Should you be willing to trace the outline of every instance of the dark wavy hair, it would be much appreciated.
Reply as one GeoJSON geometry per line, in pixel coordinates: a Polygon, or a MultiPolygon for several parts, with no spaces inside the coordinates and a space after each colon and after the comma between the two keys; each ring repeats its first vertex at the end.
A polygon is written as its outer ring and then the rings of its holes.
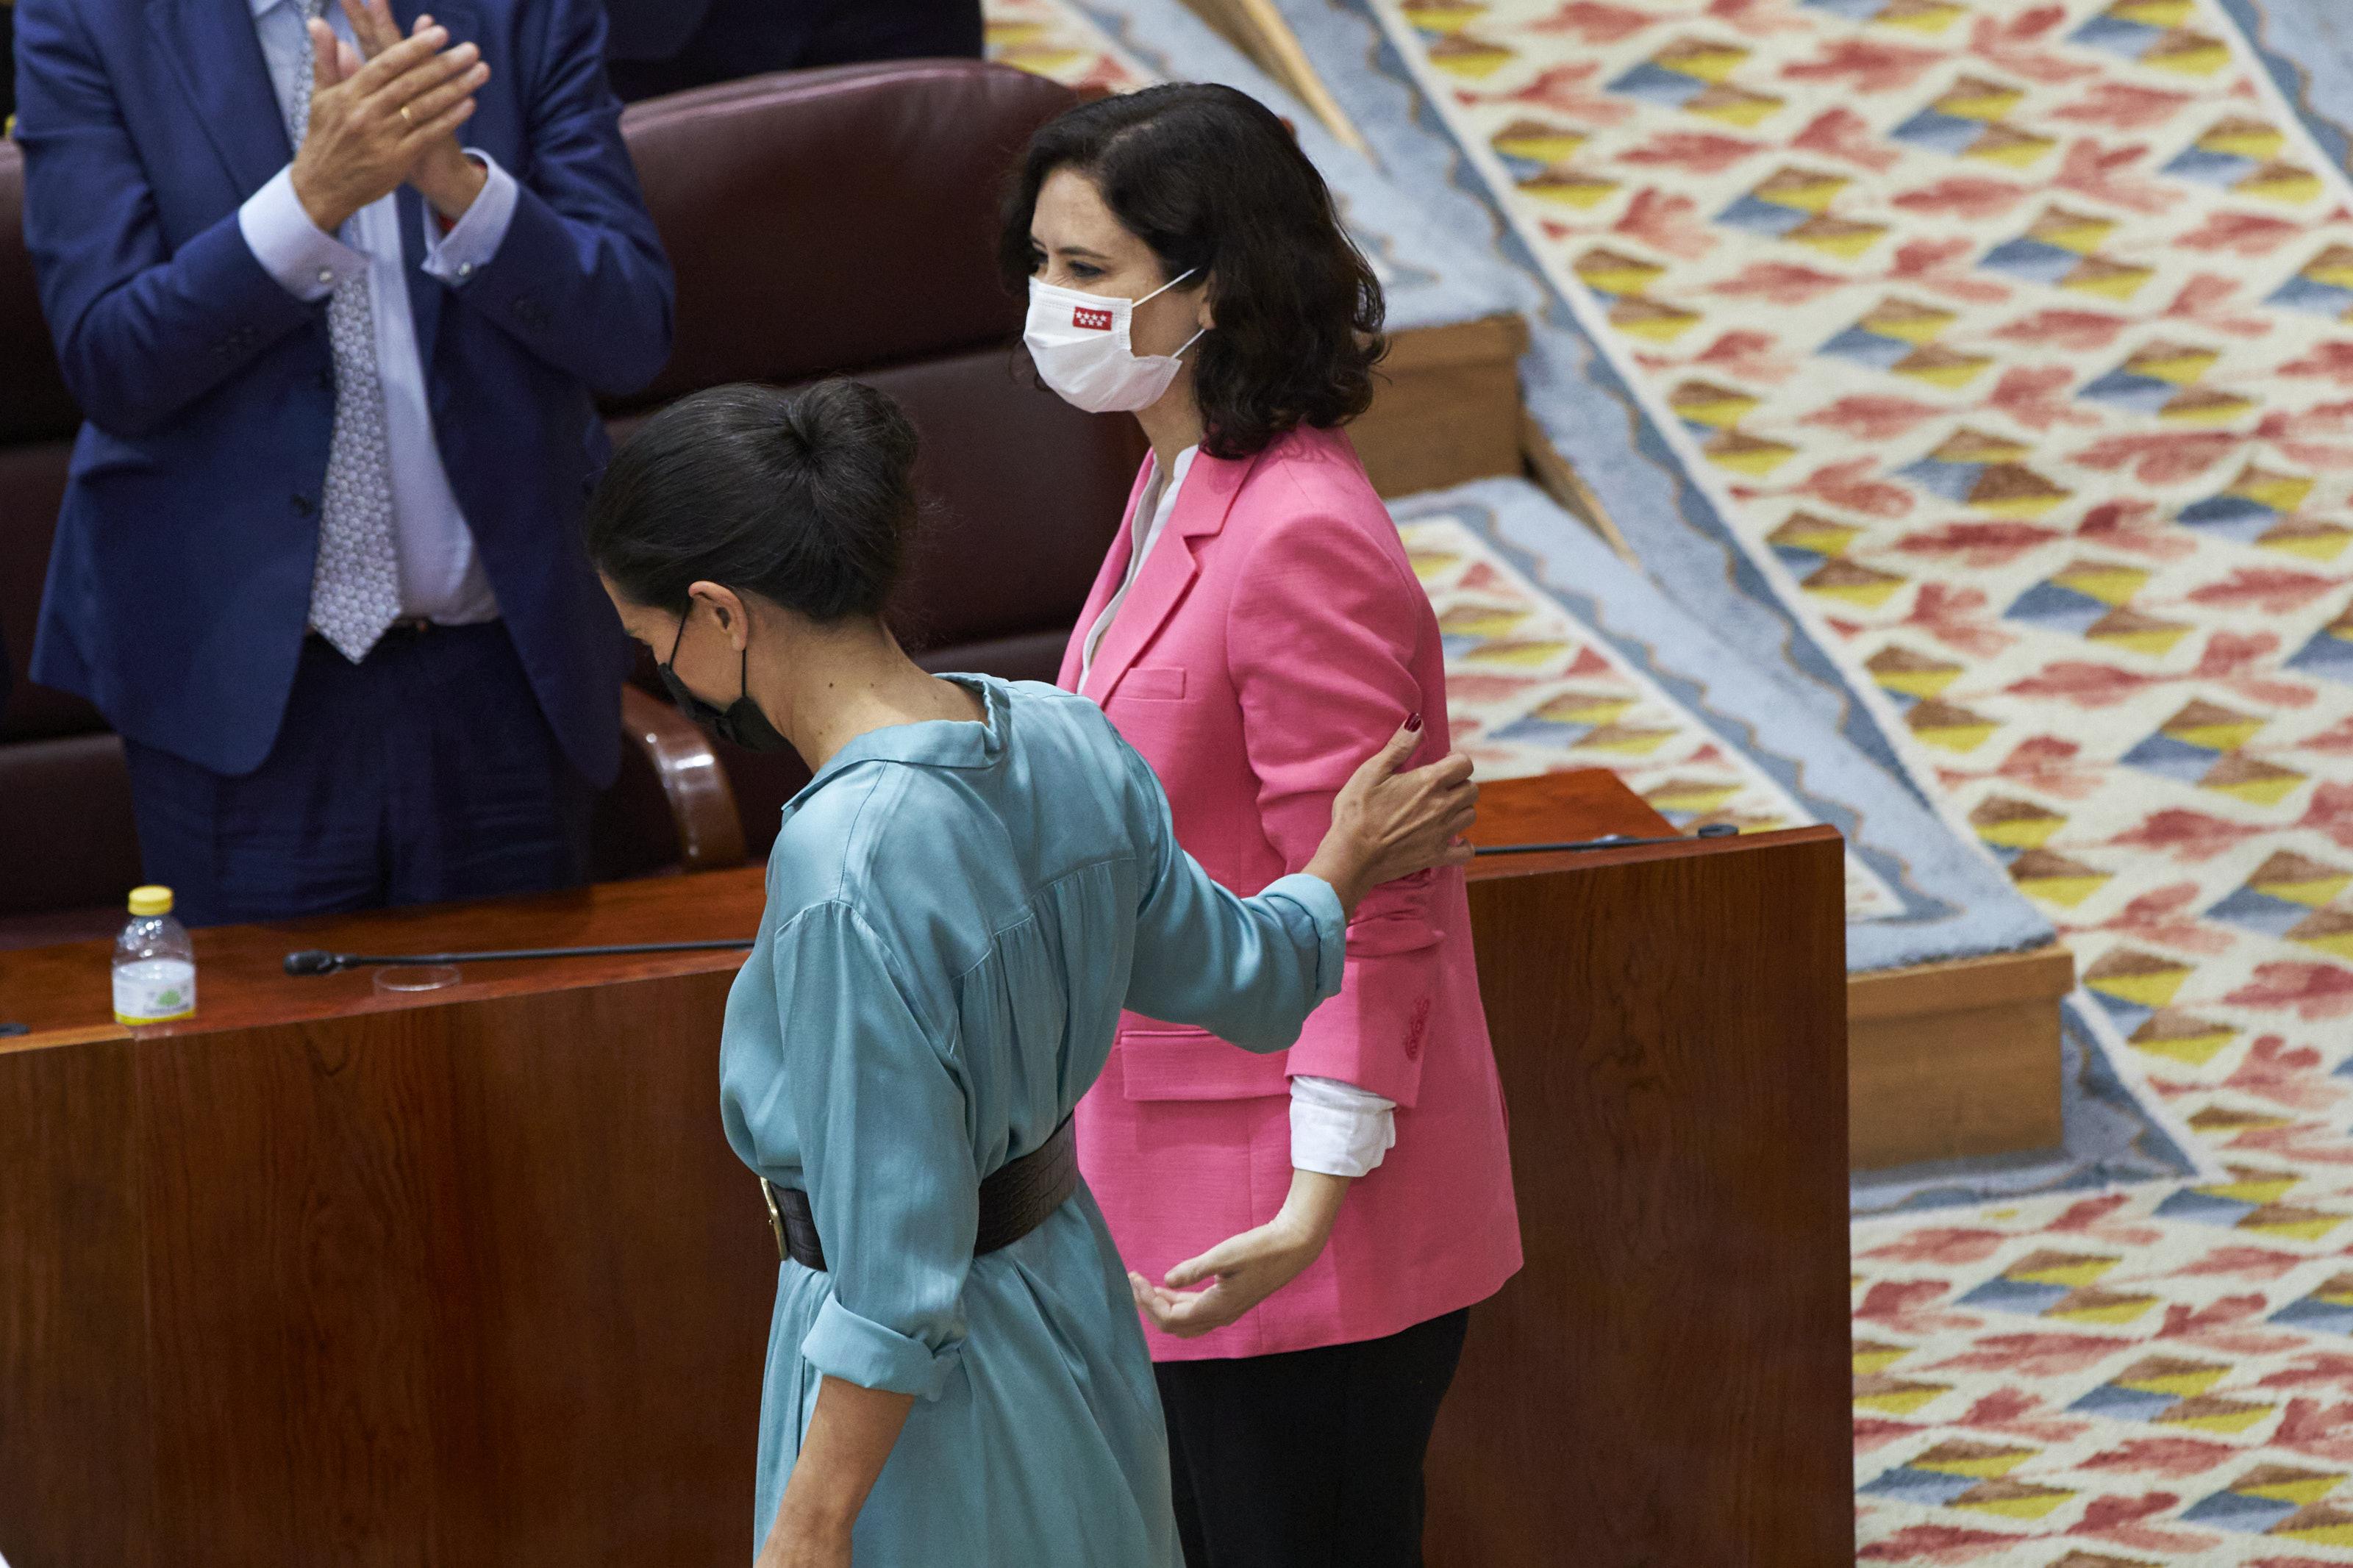
{"type": "Polygon", "coordinates": [[[1344,231],[1323,179],[1280,118],[1245,93],[1217,84],[1176,84],[1107,98],[1071,109],[1037,131],[1008,187],[998,261],[1008,289],[1023,292],[1039,260],[1030,230],[1039,192],[1050,174],[1067,167],[1091,179],[1113,216],[1150,247],[1170,279],[1189,270],[1208,278],[1216,327],[1197,344],[1194,385],[1209,454],[1220,458],[1249,457],[1299,424],[1330,428],[1364,413],[1373,398],[1373,369],[1386,352],[1383,295],[1377,276],[1344,231]]]}
{"type": "Polygon", "coordinates": [[[764,385],[734,384],[709,389],[675,402],[654,416],[616,452],[586,510],[584,531],[587,553],[596,566],[637,604],[683,613],[691,584],[703,579],[755,594],[819,624],[881,613],[895,584],[919,510],[912,479],[918,449],[917,434],[893,399],[861,382],[833,380],[789,392],[764,385]]]}

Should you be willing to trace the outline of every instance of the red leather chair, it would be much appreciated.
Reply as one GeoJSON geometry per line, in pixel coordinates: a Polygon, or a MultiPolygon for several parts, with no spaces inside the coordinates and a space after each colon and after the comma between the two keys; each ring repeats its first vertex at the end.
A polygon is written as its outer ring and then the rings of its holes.
{"type": "Polygon", "coordinates": [[[0,363],[7,371],[0,379],[0,632],[13,676],[0,719],[0,947],[92,934],[119,924],[121,896],[139,879],[136,843],[120,743],[93,709],[78,698],[32,685],[26,676],[55,523],[64,491],[70,446],[81,419],[58,374],[21,233],[22,165],[14,144],[0,143],[0,363]]]}
{"type": "MultiPolygon", "coordinates": [[[[855,374],[900,397],[921,431],[924,528],[892,624],[927,666],[1048,679],[1124,505],[1142,448],[1130,420],[1079,414],[1033,384],[1018,348],[1024,303],[1001,289],[993,263],[1001,180],[1033,129],[1075,100],[1061,87],[976,61],[914,61],[757,78],[633,106],[623,124],[679,277],[678,346],[655,387],[607,411],[620,437],[659,404],[692,390],[739,379],[789,383],[855,374]]],[[[77,413],[58,377],[21,237],[22,169],[14,147],[0,146],[0,628],[16,677],[0,721],[0,948],[111,932],[140,869],[120,743],[88,703],[30,684],[25,674],[77,413]]],[[[766,850],[783,803],[807,777],[796,758],[753,755],[707,740],[655,696],[649,667],[624,697],[625,774],[600,803],[595,838],[599,877],[723,865],[766,850]]]]}

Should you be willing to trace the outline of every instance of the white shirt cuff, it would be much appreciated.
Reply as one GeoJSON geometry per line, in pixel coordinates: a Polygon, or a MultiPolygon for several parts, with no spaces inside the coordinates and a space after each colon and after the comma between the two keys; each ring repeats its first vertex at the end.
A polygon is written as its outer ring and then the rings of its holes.
{"type": "Polygon", "coordinates": [[[463,285],[495,258],[511,226],[519,200],[519,184],[489,154],[469,149],[467,154],[484,168],[487,177],[484,186],[459,221],[443,233],[438,216],[427,204],[426,214],[427,241],[424,268],[427,274],[450,286],[463,285]]]}
{"type": "Polygon", "coordinates": [[[290,163],[247,200],[238,210],[239,229],[256,259],[289,293],[306,302],[323,299],[343,281],[364,273],[369,264],[368,257],[316,226],[292,189],[290,163]]]}
{"type": "Polygon", "coordinates": [[[1360,1178],[1377,1167],[1395,1142],[1394,1116],[1395,1102],[1354,1085],[1326,1078],[1301,1075],[1291,1078],[1292,1166],[1295,1169],[1349,1178],[1360,1178]]]}

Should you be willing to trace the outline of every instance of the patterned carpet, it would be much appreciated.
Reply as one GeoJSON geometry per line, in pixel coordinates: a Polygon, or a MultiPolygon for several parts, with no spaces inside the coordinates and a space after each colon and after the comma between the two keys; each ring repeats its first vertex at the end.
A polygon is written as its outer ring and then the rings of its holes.
{"type": "Polygon", "coordinates": [[[1086,16],[1059,0],[987,0],[984,7],[986,50],[990,59],[1054,79],[1089,97],[1132,90],[1157,79],[1155,74],[1132,58],[1086,16]]]}
{"type": "Polygon", "coordinates": [[[1859,1545],[1864,1561],[2049,1563],[2346,1562],[2352,1525],[2353,1383],[2347,1068],[2353,1032],[2353,581],[2348,574],[2353,227],[2348,188],[2217,7],[2189,0],[1715,5],[1376,7],[1533,252],[1652,410],[1778,593],[1851,668],[1918,781],[2059,922],[2133,1062],[2227,1173],[2223,1181],[1985,1211],[1960,1223],[1867,1222],[1856,1230],[1859,1545]]]}
{"type": "Polygon", "coordinates": [[[1563,0],[1411,5],[1368,6],[1526,247],[1736,533],[1762,581],[1844,665],[1922,790],[2055,920],[2078,953],[2116,1063],[2168,1102],[2218,1179],[1861,1224],[1855,1233],[1858,1548],[1864,1562],[2115,1564],[2353,1563],[2353,195],[2217,0],[1563,0]]]}
{"type": "Polygon", "coordinates": [[[1714,42],[1675,7],[1448,5],[1391,14],[1451,87],[1451,112],[1572,299],[1625,358],[1781,588],[1877,697],[1914,769],[2074,939],[2092,984],[2142,1053],[2171,1068],[2203,1069],[2250,1030],[2353,1017],[2353,637],[2341,518],[2353,480],[2353,348],[2336,329],[2353,308],[2353,212],[2294,117],[2228,47],[2229,21],[2184,0],[2063,5],[1718,4],[1714,42]]]}

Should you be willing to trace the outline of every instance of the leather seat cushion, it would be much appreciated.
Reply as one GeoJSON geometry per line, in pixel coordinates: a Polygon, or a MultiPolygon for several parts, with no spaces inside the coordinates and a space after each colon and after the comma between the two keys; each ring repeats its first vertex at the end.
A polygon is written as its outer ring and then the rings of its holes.
{"type": "Polygon", "coordinates": [[[41,310],[30,256],[22,241],[23,166],[21,151],[13,141],[0,140],[0,224],[5,224],[5,240],[0,243],[0,363],[8,373],[0,378],[0,446],[70,438],[80,425],[80,416],[58,372],[46,319],[41,310]]]}

